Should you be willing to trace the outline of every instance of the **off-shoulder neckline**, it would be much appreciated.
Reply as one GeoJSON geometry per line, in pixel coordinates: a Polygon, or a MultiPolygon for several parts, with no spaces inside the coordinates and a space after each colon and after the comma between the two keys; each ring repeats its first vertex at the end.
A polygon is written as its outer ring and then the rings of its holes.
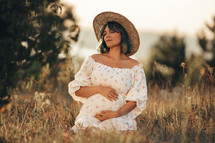
{"type": "Polygon", "coordinates": [[[131,68],[124,68],[112,67],[101,63],[96,61],[90,56],[89,57],[93,62],[103,66],[108,67],[112,69],[126,70],[132,70],[136,68],[137,67],[141,67],[144,66],[140,63],[136,65],[131,68]]]}

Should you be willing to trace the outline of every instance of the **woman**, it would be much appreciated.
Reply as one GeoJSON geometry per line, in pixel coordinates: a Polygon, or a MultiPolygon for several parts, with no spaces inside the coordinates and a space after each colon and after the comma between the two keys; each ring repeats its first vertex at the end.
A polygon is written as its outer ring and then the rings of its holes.
{"type": "Polygon", "coordinates": [[[93,23],[95,33],[97,38],[101,43],[99,47],[100,54],[95,54],[87,58],[83,63],[74,80],[69,83],[69,92],[74,99],[83,103],[83,105],[72,129],[75,133],[80,129],[84,130],[90,127],[101,130],[112,131],[114,130],[119,131],[123,131],[136,130],[137,128],[135,118],[142,112],[146,105],[147,93],[146,81],[144,71],[141,64],[137,61],[129,57],[137,51],[139,47],[139,36],[137,31],[133,24],[126,18],[118,13],[110,12],[103,12],[95,17],[93,23]]]}

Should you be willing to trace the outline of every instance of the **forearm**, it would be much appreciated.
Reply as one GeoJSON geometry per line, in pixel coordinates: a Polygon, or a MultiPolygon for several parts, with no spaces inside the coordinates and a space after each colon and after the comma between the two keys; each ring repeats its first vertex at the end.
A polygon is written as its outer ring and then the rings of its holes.
{"type": "Polygon", "coordinates": [[[117,117],[119,117],[129,113],[131,111],[137,106],[136,103],[136,101],[126,101],[128,102],[115,113],[117,113],[117,117]]]}
{"type": "Polygon", "coordinates": [[[84,87],[85,86],[81,87],[80,88],[79,90],[75,92],[76,96],[87,98],[88,98],[93,95],[99,93],[100,89],[99,91],[99,86],[88,86],[84,87]]]}

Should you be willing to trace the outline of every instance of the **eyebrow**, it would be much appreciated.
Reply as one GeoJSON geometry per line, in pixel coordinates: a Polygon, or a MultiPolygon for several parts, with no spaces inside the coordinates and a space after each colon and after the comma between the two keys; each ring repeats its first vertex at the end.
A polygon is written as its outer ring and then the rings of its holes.
{"type": "MultiPolygon", "coordinates": [[[[118,31],[112,30],[109,29],[109,31],[113,31],[116,32],[118,31]]],[[[103,33],[108,31],[106,30],[104,30],[103,33]]]]}

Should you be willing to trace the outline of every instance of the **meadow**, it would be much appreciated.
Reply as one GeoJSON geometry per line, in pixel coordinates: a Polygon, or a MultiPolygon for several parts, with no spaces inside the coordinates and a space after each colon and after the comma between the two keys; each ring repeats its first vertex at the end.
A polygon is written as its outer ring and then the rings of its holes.
{"type": "Polygon", "coordinates": [[[197,86],[190,87],[182,83],[171,89],[168,88],[162,89],[157,86],[148,86],[149,91],[148,96],[147,106],[140,116],[137,117],[138,130],[134,132],[121,133],[113,132],[102,132],[96,133],[89,130],[80,132],[76,134],[71,133],[69,130],[74,124],[75,118],[78,114],[82,103],[68,101],[68,97],[62,96],[61,92],[56,92],[49,90],[42,92],[32,89],[27,91],[16,89],[12,91],[12,100],[6,107],[1,109],[0,118],[0,143],[12,143],[10,142],[20,143],[26,142],[37,143],[45,142],[50,143],[67,143],[71,142],[106,143],[112,142],[123,143],[143,142],[152,143],[175,143],[206,142],[211,143],[215,142],[215,88],[213,85],[214,82],[203,82],[197,86]]]}

